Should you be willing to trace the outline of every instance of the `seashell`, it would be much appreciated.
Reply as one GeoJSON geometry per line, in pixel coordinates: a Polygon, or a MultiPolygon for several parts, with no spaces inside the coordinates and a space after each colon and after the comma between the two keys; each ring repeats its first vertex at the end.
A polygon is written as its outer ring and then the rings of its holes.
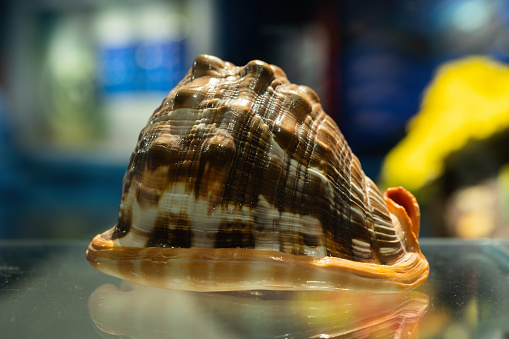
{"type": "Polygon", "coordinates": [[[167,96],[141,132],[124,178],[118,222],[115,227],[95,237],[88,248],[87,260],[100,271],[138,284],[173,289],[205,291],[268,289],[281,290],[319,289],[324,290],[387,291],[412,289],[427,279],[429,267],[418,246],[420,214],[416,199],[403,188],[390,188],[382,196],[375,184],[365,175],[357,158],[352,152],[336,124],[322,109],[318,96],[309,87],[290,84],[280,67],[253,60],[241,68],[212,56],[200,55],[187,75],[167,96]]]}
{"type": "Polygon", "coordinates": [[[88,304],[90,318],[100,334],[125,338],[416,338],[419,328],[419,322],[427,310],[429,303],[428,295],[415,291],[407,291],[399,293],[362,293],[315,291],[267,291],[201,292],[168,290],[122,283],[120,288],[110,284],[102,285],[94,290],[89,299],[88,304]]]}

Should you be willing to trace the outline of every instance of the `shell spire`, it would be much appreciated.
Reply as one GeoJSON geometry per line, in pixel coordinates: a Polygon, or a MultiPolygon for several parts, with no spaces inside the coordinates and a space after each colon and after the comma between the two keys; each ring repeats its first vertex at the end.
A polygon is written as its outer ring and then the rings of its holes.
{"type": "Polygon", "coordinates": [[[375,184],[366,176],[336,124],[323,110],[316,92],[307,87],[290,84],[280,67],[253,60],[241,68],[212,56],[200,55],[185,77],[167,96],[141,132],[124,178],[118,223],[114,228],[94,238],[87,253],[88,260],[99,270],[140,284],[177,289],[204,290],[261,289],[313,289],[382,291],[414,288],[427,278],[429,267],[418,245],[419,207],[414,197],[403,188],[391,188],[382,196],[375,184]]]}

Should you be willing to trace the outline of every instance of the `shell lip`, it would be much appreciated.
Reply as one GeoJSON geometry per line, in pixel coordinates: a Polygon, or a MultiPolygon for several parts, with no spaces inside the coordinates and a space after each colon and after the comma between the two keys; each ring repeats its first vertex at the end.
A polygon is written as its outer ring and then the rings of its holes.
{"type": "Polygon", "coordinates": [[[162,288],[201,291],[219,291],[267,289],[274,290],[320,290],[362,292],[395,292],[413,289],[427,279],[429,269],[428,264],[420,252],[414,253],[409,252],[401,260],[389,266],[356,262],[340,258],[332,257],[315,258],[267,250],[234,248],[205,249],[193,248],[168,248],[156,247],[140,248],[119,246],[110,239],[113,228],[103,234],[97,235],[91,243],[87,251],[87,260],[100,271],[138,284],[162,288]],[[138,271],[134,272],[132,267],[138,267],[138,271]]]}
{"type": "Polygon", "coordinates": [[[420,209],[417,201],[415,197],[407,190],[400,186],[398,187],[392,187],[387,189],[384,195],[384,200],[390,199],[396,204],[404,208],[407,215],[410,219],[412,226],[412,231],[417,237],[420,230],[420,209]]]}
{"type": "Polygon", "coordinates": [[[420,253],[418,239],[420,228],[420,209],[416,199],[409,191],[402,187],[395,187],[391,188],[388,188],[384,194],[384,199],[387,205],[391,219],[396,228],[401,230],[403,243],[407,251],[416,252],[420,253]]]}

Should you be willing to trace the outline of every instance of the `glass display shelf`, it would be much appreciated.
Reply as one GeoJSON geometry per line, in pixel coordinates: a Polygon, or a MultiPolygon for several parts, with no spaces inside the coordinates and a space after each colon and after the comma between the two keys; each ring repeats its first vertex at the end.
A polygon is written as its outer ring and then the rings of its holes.
{"type": "Polygon", "coordinates": [[[0,338],[272,338],[490,338],[509,338],[509,241],[491,240],[472,241],[421,239],[421,247],[430,264],[430,278],[413,292],[385,294],[324,292],[283,292],[267,291],[208,293],[163,290],[137,286],[103,274],[92,268],[85,259],[86,242],[18,241],[0,241],[0,338]]]}

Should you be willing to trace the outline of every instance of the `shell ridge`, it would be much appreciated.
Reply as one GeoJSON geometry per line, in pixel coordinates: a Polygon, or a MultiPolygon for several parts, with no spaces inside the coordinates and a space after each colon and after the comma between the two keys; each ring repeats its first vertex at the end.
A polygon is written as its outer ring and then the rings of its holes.
{"type": "Polygon", "coordinates": [[[351,208],[352,196],[352,166],[353,160],[351,155],[351,151],[343,137],[343,144],[346,150],[345,154],[346,154],[348,161],[345,166],[348,170],[348,180],[346,180],[348,187],[347,191],[348,195],[347,198],[348,198],[346,206],[349,207],[344,209],[348,212],[347,215],[348,224],[344,226],[346,226],[346,232],[349,238],[348,245],[348,249],[350,254],[350,258],[353,259],[355,258],[355,253],[353,245],[353,234],[351,234],[352,226],[351,228],[352,222],[352,212],[351,208]]]}
{"type": "MultiPolygon", "coordinates": [[[[283,175],[278,175],[277,182],[274,189],[275,194],[273,198],[273,207],[279,212],[279,216],[272,221],[272,231],[274,235],[272,239],[272,244],[274,248],[281,249],[280,246],[281,237],[280,233],[281,213],[281,208],[279,200],[281,196],[282,186],[285,180],[283,175]]],[[[268,154],[273,154],[273,150],[274,146],[273,143],[269,143],[269,147],[268,154]]],[[[284,163],[284,159],[280,160],[284,163]]]]}
{"type": "MultiPolygon", "coordinates": [[[[239,151],[236,158],[235,162],[237,166],[233,167],[239,169],[238,182],[239,182],[238,187],[236,194],[235,201],[241,205],[247,203],[247,199],[248,193],[247,188],[249,177],[250,172],[246,167],[250,165],[248,156],[251,149],[251,145],[246,141],[250,132],[249,126],[250,126],[252,119],[252,113],[250,112],[247,118],[240,129],[240,132],[237,138],[239,141],[239,151]],[[246,157],[238,155],[246,155],[246,157]],[[241,165],[238,163],[241,162],[241,165]]],[[[235,176],[238,173],[234,173],[235,176]]]]}
{"type": "MultiPolygon", "coordinates": [[[[274,228],[281,229],[281,214],[283,211],[284,198],[287,185],[288,177],[287,175],[282,175],[277,184],[275,192],[274,206],[280,213],[279,217],[275,221],[274,228]]],[[[284,96],[280,94],[279,89],[284,84],[277,84],[273,89],[270,99],[269,109],[265,110],[269,113],[278,111],[282,101],[284,100],[284,96]]],[[[279,251],[284,252],[284,241],[282,231],[278,231],[273,240],[279,251]]],[[[290,166],[291,164],[289,155],[285,152],[283,152],[283,157],[280,161],[285,165],[283,173],[289,173],[290,166]]],[[[273,116],[266,116],[269,129],[273,137],[275,135],[274,130],[276,125],[276,121],[273,116]]],[[[276,145],[279,145],[276,140],[272,137],[276,145]]],[[[272,149],[274,146],[271,146],[272,149]]]]}
{"type": "MultiPolygon", "coordinates": [[[[262,173],[265,173],[268,169],[269,163],[271,160],[270,154],[273,154],[273,144],[274,140],[272,136],[274,125],[273,117],[270,114],[275,111],[275,107],[279,98],[276,92],[276,87],[280,84],[275,84],[276,78],[273,77],[271,82],[267,84],[262,95],[259,95],[253,105],[253,112],[262,118],[262,129],[267,128],[269,133],[267,142],[263,151],[262,164],[261,162],[262,173]],[[264,111],[263,107],[267,107],[264,111]],[[262,112],[258,111],[262,108],[262,112]]],[[[280,244],[282,244],[281,235],[279,231],[281,220],[281,214],[279,213],[279,217],[272,220],[271,226],[271,231],[274,235],[272,238],[272,248],[277,248],[281,251],[280,244]]],[[[276,192],[273,208],[279,211],[281,211],[281,207],[277,200],[278,194],[284,182],[283,177],[278,177],[275,188],[271,188],[276,192]]],[[[261,180],[261,176],[255,176],[256,180],[254,187],[259,188],[259,192],[264,184],[261,180]]],[[[256,204],[258,207],[260,197],[260,193],[256,193],[254,198],[257,200],[256,204]]],[[[255,228],[261,228],[256,225],[256,212],[255,214],[255,228]]]]}
{"type": "Polygon", "coordinates": [[[400,237],[394,223],[389,215],[389,211],[386,206],[386,204],[375,184],[369,179],[369,187],[368,194],[370,201],[373,205],[373,213],[375,232],[379,248],[379,257],[386,265],[390,265],[404,256],[405,252],[400,248],[392,249],[395,247],[399,247],[401,243],[400,237]]]}
{"type": "MultiPolygon", "coordinates": [[[[347,153],[349,149],[345,148],[344,141],[340,135],[338,142],[342,145],[339,149],[338,155],[340,163],[345,164],[346,165],[340,167],[339,178],[334,178],[332,180],[335,184],[335,206],[339,205],[333,223],[329,228],[332,228],[331,232],[333,244],[334,245],[330,250],[330,256],[351,258],[351,247],[348,252],[341,250],[349,247],[345,237],[349,235],[347,229],[349,225],[350,215],[348,204],[349,200],[349,191],[348,187],[345,187],[345,182],[350,181],[349,164],[347,161],[347,153]]],[[[351,243],[351,239],[347,241],[351,243]]]]}
{"type": "MultiPolygon", "coordinates": [[[[204,174],[207,163],[206,159],[204,159],[204,150],[207,146],[206,141],[210,142],[210,138],[199,138],[201,144],[197,145],[195,149],[201,150],[198,152],[193,152],[193,157],[191,160],[192,163],[196,163],[196,168],[197,166],[194,187],[194,198],[195,200],[199,199],[201,190],[202,182],[204,178],[204,174]]],[[[207,132],[207,136],[216,135],[218,130],[217,125],[211,121],[208,121],[209,125],[207,132]]]]}
{"type": "MultiPolygon", "coordinates": [[[[309,171],[315,150],[316,142],[318,135],[315,131],[317,131],[323,123],[325,117],[326,116],[322,115],[313,120],[312,125],[308,129],[308,133],[305,139],[308,140],[306,145],[306,149],[305,154],[309,154],[307,161],[305,165],[306,170],[305,179],[305,186],[309,185],[310,179],[310,175],[309,171]]],[[[321,233],[320,239],[318,240],[318,244],[323,244],[324,248],[326,248],[326,244],[323,238],[324,234],[323,216],[319,216],[320,225],[321,233]]],[[[305,213],[303,208],[304,204],[304,195],[301,195],[300,205],[300,209],[303,214],[305,213]]],[[[307,236],[306,232],[303,236],[307,236]]]]}
{"type": "MultiPolygon", "coordinates": [[[[295,227],[301,222],[304,214],[302,207],[303,193],[303,188],[307,186],[308,181],[308,176],[306,164],[306,157],[308,153],[309,146],[313,139],[311,138],[312,130],[310,128],[307,135],[304,139],[298,131],[302,126],[301,121],[296,121],[292,128],[292,133],[297,135],[296,139],[287,152],[289,164],[287,173],[291,174],[292,162],[296,164],[294,171],[294,177],[288,176],[287,181],[294,180],[291,186],[291,196],[287,198],[291,207],[288,211],[295,221],[289,225],[288,236],[292,236],[299,240],[302,235],[295,227]]],[[[294,86],[288,86],[282,85],[278,87],[280,93],[289,89],[292,93],[293,97],[289,99],[285,97],[283,101],[288,100],[290,109],[288,113],[294,113],[291,109],[294,101],[292,99],[297,100],[301,95],[294,91],[294,86]]],[[[304,254],[304,250],[301,244],[295,244],[288,249],[286,247],[283,251],[296,254],[304,254]]]]}
{"type": "MultiPolygon", "coordinates": [[[[285,167],[284,173],[287,173],[283,177],[281,181],[277,191],[277,197],[275,203],[280,213],[284,213],[284,208],[283,208],[285,200],[286,192],[288,185],[287,185],[289,178],[288,173],[290,173],[291,164],[290,157],[284,152],[285,157],[284,162],[286,166],[285,167]]],[[[278,244],[280,252],[285,252],[284,242],[283,235],[280,230],[278,233],[278,244]]],[[[281,224],[282,220],[280,215],[279,222],[279,228],[281,231],[281,224]]]]}
{"type": "MultiPolygon", "coordinates": [[[[296,142],[289,157],[290,163],[293,159],[296,164],[295,173],[295,177],[292,186],[289,207],[290,205],[289,213],[294,217],[292,218],[297,219],[297,216],[301,216],[301,203],[302,194],[299,194],[300,191],[299,186],[305,186],[305,175],[304,166],[301,161],[295,160],[300,158],[299,149],[301,148],[301,144],[304,144],[304,149],[309,142],[309,140],[301,140],[304,138],[297,137],[296,142]]],[[[289,226],[289,236],[298,236],[296,231],[294,228],[294,224],[299,221],[295,219],[295,223],[293,221],[289,226]]],[[[295,243],[291,248],[289,253],[298,254],[302,254],[295,243]]],[[[293,129],[295,133],[295,125],[293,129]]],[[[305,155],[304,151],[302,155],[305,155]]]]}
{"type": "Polygon", "coordinates": [[[366,199],[365,199],[367,207],[367,211],[366,216],[372,232],[372,236],[370,237],[372,248],[373,257],[377,259],[381,265],[385,265],[384,261],[380,255],[380,249],[376,231],[375,232],[373,213],[373,207],[371,206],[371,202],[369,192],[369,187],[371,184],[370,180],[366,180],[365,174],[363,178],[365,184],[364,185],[364,192],[366,199]]]}
{"type": "MultiPolygon", "coordinates": [[[[233,125],[228,124],[227,129],[234,134],[235,139],[239,140],[238,145],[238,149],[234,158],[233,163],[227,173],[225,183],[232,183],[238,182],[235,194],[233,198],[232,185],[226,185],[223,197],[223,206],[229,204],[233,201],[240,203],[240,207],[246,204],[252,207],[255,203],[254,198],[258,196],[256,192],[258,185],[254,186],[255,190],[255,194],[248,192],[248,187],[251,183],[250,177],[257,178],[257,176],[252,174],[252,170],[245,166],[250,166],[250,162],[255,163],[250,159],[254,157],[252,153],[256,151],[260,139],[254,134],[249,137],[256,137],[253,143],[254,147],[249,143],[245,141],[248,139],[250,129],[249,126],[254,125],[253,120],[254,115],[250,106],[244,108],[248,119],[241,119],[241,127],[237,126],[233,130],[233,125]],[[247,160],[238,155],[247,154],[247,160]],[[239,169],[239,172],[230,170],[233,168],[239,169]],[[242,165],[238,164],[242,159],[242,165]]],[[[238,93],[239,100],[244,100],[246,95],[252,97],[256,95],[248,90],[243,93],[238,93]]],[[[250,239],[250,243],[254,242],[253,225],[249,225],[250,229],[246,230],[250,239]]],[[[215,247],[221,247],[221,243],[219,239],[221,232],[216,235],[216,243],[215,247]]],[[[236,111],[233,106],[228,106],[231,110],[236,111]]],[[[251,244],[250,247],[254,247],[255,244],[251,244]]],[[[235,241],[234,243],[229,245],[235,245],[235,241]]]]}
{"type": "Polygon", "coordinates": [[[364,196],[359,197],[359,193],[363,193],[363,177],[365,176],[358,159],[352,152],[348,145],[348,152],[350,163],[349,171],[350,177],[349,185],[350,183],[350,207],[349,209],[351,226],[348,229],[353,230],[351,238],[352,252],[354,260],[359,261],[365,261],[374,262],[375,260],[370,250],[365,252],[366,243],[371,249],[371,238],[366,220],[365,205],[364,196]]]}
{"type": "Polygon", "coordinates": [[[356,251],[356,257],[361,261],[377,262],[379,259],[375,253],[374,255],[373,244],[377,241],[372,238],[374,234],[370,232],[372,225],[368,216],[366,196],[365,192],[366,188],[366,178],[359,161],[357,157],[351,152],[351,177],[352,197],[350,210],[353,217],[352,218],[352,223],[356,226],[351,228],[359,231],[352,240],[354,251],[356,251]]]}

